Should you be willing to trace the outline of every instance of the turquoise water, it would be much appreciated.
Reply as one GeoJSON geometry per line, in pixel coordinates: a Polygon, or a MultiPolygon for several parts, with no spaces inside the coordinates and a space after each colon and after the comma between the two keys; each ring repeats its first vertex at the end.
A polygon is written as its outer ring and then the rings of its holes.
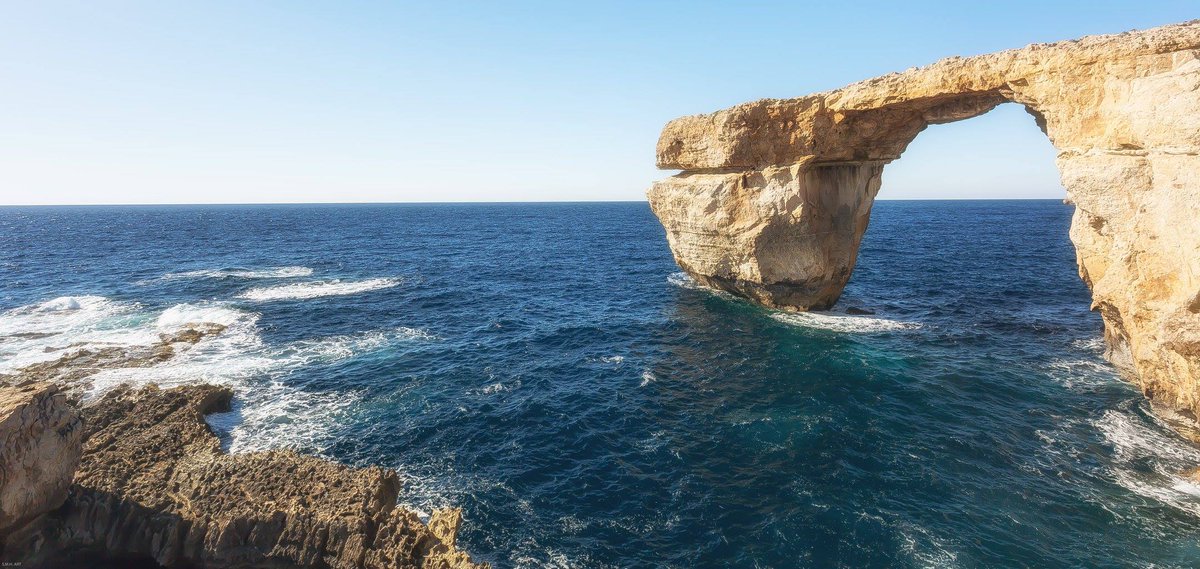
{"type": "Polygon", "coordinates": [[[104,371],[96,377],[93,396],[120,382],[219,382],[237,388],[235,411],[209,418],[231,452],[288,447],[353,464],[394,466],[409,481],[403,502],[421,511],[448,504],[465,508],[462,547],[499,567],[1191,567],[1200,564],[1200,490],[1177,474],[1200,463],[1200,452],[1158,423],[1136,391],[1101,360],[1101,324],[1076,273],[1067,231],[1072,208],[1054,201],[879,202],[847,293],[833,314],[785,315],[702,289],[677,272],[660,227],[644,203],[602,204],[0,208],[0,372],[55,355],[74,343],[144,343],[185,322],[212,321],[231,328],[158,368],[104,371]],[[839,314],[847,305],[872,309],[875,317],[839,314]]]}

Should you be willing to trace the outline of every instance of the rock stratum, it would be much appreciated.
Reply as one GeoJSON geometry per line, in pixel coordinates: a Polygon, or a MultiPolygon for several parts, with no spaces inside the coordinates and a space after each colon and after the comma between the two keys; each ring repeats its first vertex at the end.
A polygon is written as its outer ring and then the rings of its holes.
{"type": "Polygon", "coordinates": [[[683,172],[654,184],[647,193],[652,209],[663,225],[676,262],[695,280],[771,307],[796,310],[826,309],[836,302],[850,276],[886,164],[900,157],[909,143],[927,126],[973,118],[1009,101],[1023,105],[1057,150],[1057,165],[1070,202],[1076,204],[1070,234],[1076,249],[1079,273],[1093,293],[1093,308],[1103,316],[1109,358],[1156,402],[1194,419],[1200,415],[1200,21],[1151,29],[1047,44],[965,58],[957,57],[801,98],[759,100],[712,113],[679,118],[666,125],[657,144],[657,166],[683,172]]]}
{"type": "Polygon", "coordinates": [[[426,525],[414,512],[396,505],[403,484],[394,471],[380,468],[354,468],[285,450],[228,455],[203,419],[205,414],[228,410],[233,394],[226,386],[194,385],[172,389],[119,387],[81,407],[71,393],[82,388],[90,374],[106,367],[147,367],[169,356],[173,348],[221,331],[209,328],[165,336],[157,346],[132,349],[82,349],[49,362],[30,366],[0,382],[0,561],[31,567],[340,568],[391,568],[460,569],[482,567],[455,546],[462,513],[457,509],[435,510],[426,525]]]}

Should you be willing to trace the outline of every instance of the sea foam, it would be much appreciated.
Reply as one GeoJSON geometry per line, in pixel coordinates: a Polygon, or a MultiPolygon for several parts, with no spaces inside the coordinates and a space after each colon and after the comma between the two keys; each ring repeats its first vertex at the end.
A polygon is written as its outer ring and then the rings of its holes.
{"type": "Polygon", "coordinates": [[[1179,437],[1170,434],[1169,427],[1161,424],[1150,424],[1131,414],[1108,409],[1093,425],[1113,448],[1113,463],[1104,470],[1116,483],[1135,493],[1200,517],[1200,490],[1195,483],[1180,475],[1200,463],[1200,450],[1179,437]]]}
{"type": "Polygon", "coordinates": [[[229,278],[252,279],[289,278],[311,276],[314,272],[312,268],[301,266],[283,266],[254,269],[233,268],[223,269],[207,269],[170,273],[163,275],[158,278],[140,282],[137,284],[145,284],[155,281],[163,281],[197,279],[220,279],[229,278]]]}
{"type": "Polygon", "coordinates": [[[230,452],[283,448],[320,449],[337,424],[339,414],[359,399],[353,392],[336,394],[305,389],[289,382],[289,374],[308,365],[326,365],[404,343],[438,340],[438,336],[419,328],[402,327],[300,340],[279,345],[268,344],[261,338],[258,313],[221,301],[181,303],[157,311],[137,303],[117,301],[99,296],[57,297],[0,313],[0,373],[10,373],[34,363],[52,360],[72,351],[90,348],[151,345],[162,340],[160,334],[195,325],[214,324],[225,327],[221,333],[206,337],[195,344],[177,343],[174,357],[153,367],[106,368],[89,377],[83,400],[91,401],[123,383],[141,386],[153,383],[165,388],[198,383],[225,385],[236,390],[233,410],[209,417],[210,424],[228,436],[230,452]]]}
{"type": "MultiPolygon", "coordinates": [[[[806,328],[825,330],[840,333],[882,333],[917,329],[923,327],[920,323],[902,321],[870,316],[856,316],[837,314],[826,312],[804,312],[800,313],[774,312],[771,317],[783,323],[806,328]]],[[[732,294],[706,287],[693,279],[685,273],[679,272],[667,276],[668,283],[684,289],[705,291],[724,298],[734,298],[732,294]]]]}
{"type": "Polygon", "coordinates": [[[12,309],[0,314],[0,373],[8,373],[32,364],[56,359],[68,351],[98,346],[149,344],[157,340],[157,334],[145,326],[149,316],[141,312],[139,304],[112,300],[99,296],[66,296],[12,309]]]}
{"type": "Polygon", "coordinates": [[[799,312],[795,313],[775,312],[770,316],[775,320],[788,324],[806,328],[825,330],[840,333],[882,333],[917,329],[921,327],[921,323],[902,321],[870,316],[855,316],[835,314],[824,312],[799,312]]]}
{"type": "Polygon", "coordinates": [[[348,295],[394,287],[401,283],[401,279],[391,278],[375,278],[358,281],[343,281],[338,279],[322,281],[315,281],[266,287],[252,288],[240,294],[238,298],[257,301],[308,299],[327,296],[348,295]]]}
{"type": "Polygon", "coordinates": [[[318,451],[329,441],[343,411],[357,403],[359,396],[353,392],[332,393],[307,389],[288,380],[292,373],[306,366],[331,364],[406,342],[436,340],[436,336],[424,330],[405,327],[300,340],[280,345],[269,345],[261,339],[257,314],[216,303],[205,305],[178,305],[163,312],[155,324],[159,328],[198,323],[216,323],[227,327],[222,333],[208,337],[162,364],[148,368],[124,368],[104,370],[91,377],[92,385],[85,398],[90,400],[121,384],[145,385],[151,383],[166,387],[198,383],[227,385],[237,393],[231,411],[212,415],[207,419],[214,428],[228,436],[228,451],[237,452],[284,448],[318,451]]]}

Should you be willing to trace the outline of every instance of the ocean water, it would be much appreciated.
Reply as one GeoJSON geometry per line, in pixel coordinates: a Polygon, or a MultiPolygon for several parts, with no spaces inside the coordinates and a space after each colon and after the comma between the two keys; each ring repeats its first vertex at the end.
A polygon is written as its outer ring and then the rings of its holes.
{"type": "Polygon", "coordinates": [[[90,397],[122,382],[220,382],[236,388],[235,409],[208,419],[232,453],[285,446],[352,464],[394,466],[407,481],[403,503],[421,511],[452,504],[466,510],[461,546],[498,567],[1191,567],[1200,565],[1200,490],[1178,474],[1200,464],[1200,452],[1157,421],[1140,395],[1102,360],[1101,323],[1077,274],[1067,232],[1072,209],[1053,200],[877,203],[852,282],[834,314],[776,313],[697,286],[679,273],[647,204],[423,205],[0,208],[0,373],[55,356],[73,345],[148,343],[160,332],[191,322],[217,322],[230,328],[157,368],[104,371],[96,377],[90,397]],[[848,305],[875,310],[875,317],[838,314],[848,305]]]}

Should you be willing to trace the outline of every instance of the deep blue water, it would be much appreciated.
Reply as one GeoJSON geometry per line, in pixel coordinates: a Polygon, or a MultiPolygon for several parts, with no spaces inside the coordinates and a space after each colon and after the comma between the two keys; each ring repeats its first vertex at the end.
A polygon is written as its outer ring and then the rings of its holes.
{"type": "Polygon", "coordinates": [[[237,387],[237,409],[211,419],[232,452],[286,446],[350,463],[394,466],[410,481],[403,502],[421,510],[451,504],[465,509],[462,547],[497,566],[646,567],[1192,567],[1200,564],[1200,491],[1177,474],[1200,463],[1200,453],[1157,422],[1136,390],[1120,380],[1100,356],[1101,323],[1076,272],[1067,232],[1072,208],[1055,201],[878,202],[850,287],[840,305],[875,309],[877,317],[785,315],[701,289],[677,273],[660,227],[645,204],[259,206],[0,208],[0,352],[0,368],[11,368],[77,342],[139,342],[181,322],[208,320],[230,324],[229,331],[160,368],[106,372],[96,378],[96,392],[121,381],[222,381],[237,387]],[[22,331],[55,332],[42,339],[14,338],[22,331]]]}

